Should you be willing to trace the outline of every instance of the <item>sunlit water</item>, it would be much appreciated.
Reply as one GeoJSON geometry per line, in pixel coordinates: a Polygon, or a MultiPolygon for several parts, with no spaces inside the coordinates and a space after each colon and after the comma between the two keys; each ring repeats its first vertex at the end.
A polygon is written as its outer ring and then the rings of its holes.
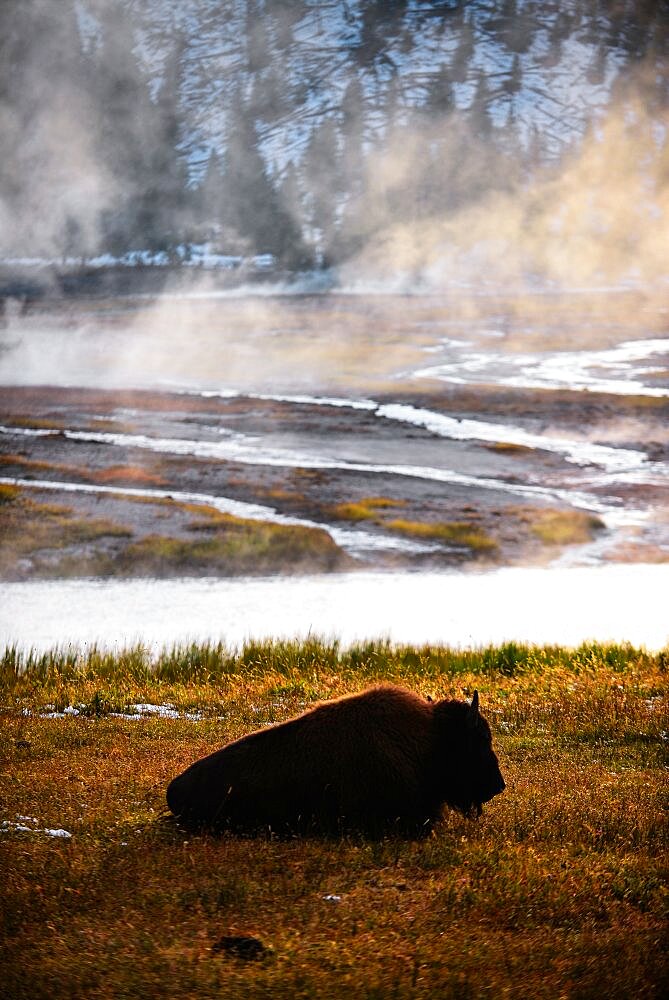
{"type": "Polygon", "coordinates": [[[335,637],[346,645],[362,639],[386,638],[398,643],[435,643],[467,648],[512,640],[532,643],[577,645],[587,640],[629,642],[654,650],[669,646],[669,617],[666,612],[669,589],[669,566],[634,565],[571,569],[504,569],[476,574],[446,573],[359,574],[271,579],[214,580],[210,579],[16,583],[5,585],[0,613],[0,646],[14,643],[24,649],[46,650],[55,646],[99,644],[116,650],[139,641],[155,649],[191,641],[222,641],[234,647],[251,638],[335,637]]]}

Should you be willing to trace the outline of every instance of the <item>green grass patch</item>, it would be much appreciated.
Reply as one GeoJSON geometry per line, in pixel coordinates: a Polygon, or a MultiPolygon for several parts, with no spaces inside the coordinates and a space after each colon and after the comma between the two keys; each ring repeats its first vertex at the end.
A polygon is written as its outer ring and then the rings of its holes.
{"type": "Polygon", "coordinates": [[[348,648],[313,638],[305,642],[250,642],[235,650],[217,644],[185,646],[153,653],[141,645],[115,654],[94,648],[29,654],[8,648],[0,660],[1,812],[0,978],[6,996],[45,999],[168,996],[172,998],[304,997],[593,998],[663,997],[669,978],[669,958],[663,945],[669,915],[667,798],[669,649],[656,655],[628,646],[534,647],[517,644],[467,651],[369,642],[348,648]],[[183,833],[165,818],[164,790],[171,777],[196,758],[255,728],[284,720],[318,699],[336,696],[379,680],[394,681],[433,697],[470,695],[477,687],[508,786],[475,823],[450,812],[424,842],[213,837],[183,833]],[[250,963],[215,948],[223,935],[254,935],[268,948],[263,957],[250,963]],[[183,717],[126,719],[113,716],[137,703],[172,704],[183,717]],[[77,715],[46,719],[45,712],[78,705],[77,715]],[[71,838],[50,837],[45,831],[65,828],[71,838]]]}
{"type": "Polygon", "coordinates": [[[76,517],[70,507],[31,501],[16,487],[4,487],[3,535],[0,539],[0,573],[6,577],[20,574],[20,567],[29,560],[31,576],[49,578],[86,576],[113,577],[192,575],[256,575],[273,572],[325,572],[350,568],[352,562],[326,531],[318,528],[280,525],[235,517],[205,505],[175,503],[172,499],[128,498],[132,503],[146,503],[184,514],[191,518],[182,528],[200,536],[184,538],[154,533],[135,540],[131,529],[106,519],[76,517]]]}

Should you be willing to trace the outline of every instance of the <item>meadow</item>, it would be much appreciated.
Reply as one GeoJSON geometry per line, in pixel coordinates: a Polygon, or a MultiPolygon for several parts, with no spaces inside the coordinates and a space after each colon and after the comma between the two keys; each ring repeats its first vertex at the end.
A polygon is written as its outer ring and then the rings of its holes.
{"type": "Polygon", "coordinates": [[[301,642],[248,643],[237,651],[215,644],[175,648],[155,655],[140,646],[113,654],[93,647],[35,655],[7,648],[0,663],[1,724],[0,811],[0,996],[19,998],[243,997],[478,998],[660,998],[669,989],[668,882],[669,649],[653,654],[627,646],[531,647],[512,644],[470,651],[371,643],[350,647],[313,639],[301,642]],[[431,697],[468,697],[478,688],[508,787],[475,822],[448,811],[431,836],[423,841],[213,836],[184,833],[167,815],[163,793],[169,780],[194,759],[255,728],[282,721],[315,702],[382,682],[399,683],[431,697]],[[263,945],[243,955],[225,948],[225,937],[250,935],[263,945]]]}

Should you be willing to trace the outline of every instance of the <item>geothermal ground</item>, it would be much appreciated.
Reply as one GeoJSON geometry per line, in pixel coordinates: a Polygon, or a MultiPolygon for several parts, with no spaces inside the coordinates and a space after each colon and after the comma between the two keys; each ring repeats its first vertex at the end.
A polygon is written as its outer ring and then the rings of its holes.
{"type": "Polygon", "coordinates": [[[0,442],[3,533],[0,543],[0,572],[5,579],[158,576],[227,576],[355,570],[669,561],[669,400],[665,309],[629,294],[618,294],[616,322],[611,320],[611,296],[443,301],[428,298],[335,296],[249,300],[193,298],[147,304],[123,300],[35,308],[7,317],[0,356],[0,442]]]}

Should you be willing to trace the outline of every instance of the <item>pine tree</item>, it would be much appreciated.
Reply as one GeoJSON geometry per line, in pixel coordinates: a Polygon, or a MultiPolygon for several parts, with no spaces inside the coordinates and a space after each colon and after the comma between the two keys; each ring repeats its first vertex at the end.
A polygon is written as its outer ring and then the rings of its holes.
{"type": "Polygon", "coordinates": [[[453,81],[459,83],[465,82],[468,77],[470,64],[474,53],[475,43],[475,34],[473,26],[469,21],[465,20],[460,31],[457,47],[452,59],[451,68],[451,76],[453,81]]]}
{"type": "Polygon", "coordinates": [[[222,223],[242,237],[248,237],[256,253],[271,253],[281,260],[293,263],[306,255],[301,234],[290,215],[282,205],[277,191],[268,175],[265,162],[258,146],[258,138],[254,123],[240,93],[236,91],[230,106],[224,166],[222,223]]]}
{"type": "Polygon", "coordinates": [[[356,73],[349,82],[344,92],[341,103],[342,133],[343,141],[342,162],[345,178],[344,186],[349,197],[354,197],[361,191],[364,179],[365,165],[364,141],[365,137],[365,95],[360,79],[356,73]]]}
{"type": "Polygon", "coordinates": [[[322,233],[320,251],[327,257],[327,253],[335,239],[338,202],[342,192],[341,156],[337,126],[333,117],[325,117],[314,127],[307,145],[302,165],[302,172],[306,192],[311,211],[311,225],[322,233]]]}
{"type": "Polygon", "coordinates": [[[155,181],[151,163],[155,123],[155,109],[151,103],[147,77],[134,53],[136,41],[129,10],[123,6],[105,5],[100,8],[102,44],[96,55],[96,72],[91,82],[92,94],[96,109],[96,138],[99,158],[114,179],[117,191],[114,207],[107,210],[103,217],[103,237],[106,249],[114,253],[122,253],[130,249],[143,249],[153,234],[152,213],[144,203],[144,196],[155,181]]]}
{"type": "Polygon", "coordinates": [[[185,222],[187,176],[185,166],[179,155],[181,120],[180,97],[183,72],[183,55],[186,41],[182,38],[177,38],[165,62],[161,84],[154,105],[150,112],[151,138],[148,163],[148,185],[141,197],[141,201],[148,246],[154,249],[171,250],[179,243],[185,222]]]}
{"type": "Polygon", "coordinates": [[[444,62],[436,73],[432,76],[428,88],[426,107],[429,112],[441,116],[445,116],[453,112],[455,108],[453,88],[450,67],[444,62]]]}
{"type": "Polygon", "coordinates": [[[479,71],[477,78],[475,94],[471,105],[468,114],[475,135],[485,139],[492,133],[493,123],[489,113],[490,93],[487,78],[483,71],[479,71]]]}
{"type": "Polygon", "coordinates": [[[508,75],[504,80],[502,86],[504,91],[511,97],[515,96],[522,88],[523,76],[522,67],[519,54],[514,54],[510,71],[508,75]]]}
{"type": "Polygon", "coordinates": [[[195,206],[194,214],[202,233],[207,240],[220,233],[223,208],[224,189],[223,184],[223,169],[221,158],[216,150],[211,149],[204,175],[194,197],[195,206]]]}

